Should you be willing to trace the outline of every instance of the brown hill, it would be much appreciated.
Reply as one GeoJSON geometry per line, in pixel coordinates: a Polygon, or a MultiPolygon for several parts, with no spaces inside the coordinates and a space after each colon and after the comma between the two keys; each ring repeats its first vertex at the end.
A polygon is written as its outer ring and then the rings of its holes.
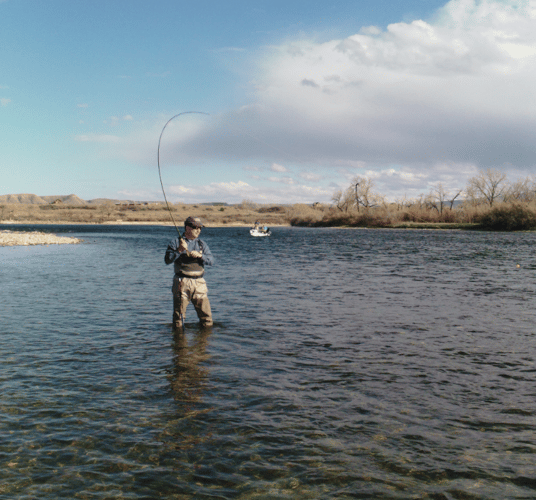
{"type": "Polygon", "coordinates": [[[0,195],[0,203],[5,204],[46,204],[49,203],[42,198],[34,194],[11,194],[7,195],[0,195]]]}
{"type": "Polygon", "coordinates": [[[82,199],[73,193],[69,195],[47,196],[40,197],[48,203],[52,203],[56,201],[56,200],[60,200],[63,204],[71,206],[78,206],[87,205],[87,202],[82,199]]]}
{"type": "Polygon", "coordinates": [[[163,201],[157,201],[151,202],[135,200],[123,200],[102,198],[92,199],[86,201],[74,194],[66,195],[42,196],[38,196],[34,194],[9,194],[5,195],[0,195],[0,204],[51,204],[59,200],[63,205],[70,206],[100,205],[105,203],[120,204],[150,204],[152,203],[163,204],[163,201]]]}
{"type": "Polygon", "coordinates": [[[102,198],[96,198],[98,199],[93,199],[86,201],[90,205],[98,205],[107,203],[120,204],[130,204],[143,203],[139,201],[127,200],[121,200],[102,198]]]}

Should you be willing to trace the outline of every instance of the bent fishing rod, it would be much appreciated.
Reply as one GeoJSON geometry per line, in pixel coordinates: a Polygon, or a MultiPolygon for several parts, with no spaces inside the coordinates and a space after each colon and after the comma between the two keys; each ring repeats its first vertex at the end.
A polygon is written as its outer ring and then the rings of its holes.
{"type": "Polygon", "coordinates": [[[165,192],[161,174],[160,157],[160,149],[162,137],[166,128],[171,121],[180,116],[187,114],[201,114],[208,115],[208,113],[197,111],[185,111],[175,115],[167,121],[162,130],[158,141],[157,160],[159,177],[163,194],[171,219],[178,234],[179,238],[182,238],[174,218],[165,192]]]}

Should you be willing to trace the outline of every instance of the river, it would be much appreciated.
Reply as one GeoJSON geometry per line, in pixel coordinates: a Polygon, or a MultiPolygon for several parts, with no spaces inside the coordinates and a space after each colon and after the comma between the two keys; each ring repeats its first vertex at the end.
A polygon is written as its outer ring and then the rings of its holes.
{"type": "MultiPolygon", "coordinates": [[[[536,499],[536,369],[535,365],[536,233],[344,229],[275,228],[270,238],[251,238],[246,228],[204,228],[202,233],[217,261],[206,273],[215,324],[209,331],[199,329],[192,305],[187,311],[185,335],[171,332],[171,287],[173,268],[164,264],[164,251],[175,229],[156,226],[45,226],[57,234],[83,238],[82,245],[0,248],[0,362],[0,499],[347,499],[536,499]]],[[[2,229],[44,229],[40,226],[6,226],[2,229]]]]}

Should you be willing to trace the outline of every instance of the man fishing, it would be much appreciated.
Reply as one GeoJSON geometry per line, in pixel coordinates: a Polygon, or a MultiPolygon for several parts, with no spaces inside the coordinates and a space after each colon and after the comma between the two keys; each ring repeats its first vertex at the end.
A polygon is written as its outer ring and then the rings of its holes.
{"type": "Polygon", "coordinates": [[[172,287],[173,297],[173,328],[182,329],[184,317],[189,301],[193,304],[197,313],[201,326],[205,327],[213,325],[210,303],[207,295],[208,291],[204,277],[204,265],[213,265],[214,259],[208,246],[199,236],[203,225],[200,219],[196,217],[189,217],[184,221],[185,228],[184,237],[179,237],[171,241],[166,249],[165,260],[166,264],[174,263],[175,274],[172,287]]]}

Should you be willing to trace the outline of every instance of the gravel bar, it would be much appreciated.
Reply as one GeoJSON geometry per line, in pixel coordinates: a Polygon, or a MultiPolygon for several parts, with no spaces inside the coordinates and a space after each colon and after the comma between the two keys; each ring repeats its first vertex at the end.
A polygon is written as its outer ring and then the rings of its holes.
{"type": "Polygon", "coordinates": [[[25,232],[2,230],[4,231],[0,231],[0,246],[19,246],[40,245],[63,244],[74,244],[81,243],[83,240],[71,237],[61,237],[53,234],[40,232],[25,232]]]}

